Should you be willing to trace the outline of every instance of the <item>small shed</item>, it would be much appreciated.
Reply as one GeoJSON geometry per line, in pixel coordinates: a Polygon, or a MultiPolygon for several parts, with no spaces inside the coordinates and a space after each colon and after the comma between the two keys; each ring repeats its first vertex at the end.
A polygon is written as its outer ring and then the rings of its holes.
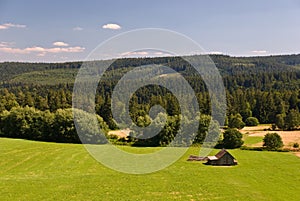
{"type": "Polygon", "coordinates": [[[206,164],[208,165],[223,166],[230,166],[237,165],[237,161],[227,150],[223,149],[214,156],[207,156],[208,160],[206,164]]]}

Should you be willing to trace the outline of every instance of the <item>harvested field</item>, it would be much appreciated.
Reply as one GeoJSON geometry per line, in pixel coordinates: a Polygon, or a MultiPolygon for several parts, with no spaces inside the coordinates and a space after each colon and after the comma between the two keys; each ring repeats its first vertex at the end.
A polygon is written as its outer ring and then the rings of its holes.
{"type": "MultiPolygon", "coordinates": [[[[271,133],[275,132],[279,134],[282,138],[284,144],[284,148],[292,148],[294,143],[296,143],[296,142],[300,144],[300,130],[294,131],[280,131],[278,130],[274,131],[264,130],[270,128],[270,125],[258,125],[260,126],[250,127],[244,127],[243,129],[239,130],[248,137],[261,137],[263,138],[267,133],[271,133]]],[[[262,146],[262,142],[258,142],[260,143],[253,144],[253,146],[262,146]]]]}

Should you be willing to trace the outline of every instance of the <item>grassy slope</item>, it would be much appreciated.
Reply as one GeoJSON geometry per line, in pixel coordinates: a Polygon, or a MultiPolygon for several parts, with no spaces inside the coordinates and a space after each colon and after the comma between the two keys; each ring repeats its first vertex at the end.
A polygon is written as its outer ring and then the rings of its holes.
{"type": "MultiPolygon", "coordinates": [[[[94,160],[85,150],[82,145],[62,144],[49,143],[0,138],[0,200],[231,200],[300,200],[300,174],[299,170],[300,164],[300,159],[289,153],[243,151],[239,150],[230,151],[238,160],[240,164],[235,167],[219,167],[205,166],[198,162],[190,162],[186,161],[188,154],[197,154],[197,148],[191,148],[185,156],[170,167],[159,172],[145,175],[130,175],[119,173],[104,167],[94,160]]],[[[124,147],[132,151],[144,152],[143,148],[124,147]]]]}

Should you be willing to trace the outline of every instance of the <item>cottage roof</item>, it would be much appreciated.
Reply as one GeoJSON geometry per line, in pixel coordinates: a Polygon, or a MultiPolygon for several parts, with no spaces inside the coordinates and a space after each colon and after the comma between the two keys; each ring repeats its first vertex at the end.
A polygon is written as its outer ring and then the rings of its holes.
{"type": "Polygon", "coordinates": [[[219,159],[215,156],[208,156],[207,158],[210,160],[216,160],[219,159]]]}
{"type": "Polygon", "coordinates": [[[222,157],[227,153],[234,158],[226,149],[223,149],[214,156],[218,159],[222,157]]]}

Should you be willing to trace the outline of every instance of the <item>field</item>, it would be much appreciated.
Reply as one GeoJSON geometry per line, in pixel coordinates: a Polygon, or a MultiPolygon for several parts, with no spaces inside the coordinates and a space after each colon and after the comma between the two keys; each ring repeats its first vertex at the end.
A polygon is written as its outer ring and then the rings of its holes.
{"type": "Polygon", "coordinates": [[[262,140],[263,140],[264,135],[265,135],[268,133],[274,133],[274,132],[278,133],[281,137],[284,144],[284,148],[292,148],[293,144],[296,143],[296,142],[300,144],[300,132],[299,130],[293,131],[281,131],[275,130],[277,131],[267,131],[263,130],[266,129],[270,128],[270,125],[258,125],[260,126],[250,127],[244,127],[241,131],[246,137],[245,142],[246,140],[246,145],[255,146],[262,146],[263,144],[262,140]]]}
{"type": "MultiPolygon", "coordinates": [[[[187,154],[170,167],[158,172],[145,175],[129,175],[113,171],[100,164],[90,156],[82,145],[49,143],[12,139],[0,138],[0,201],[13,200],[191,200],[244,200],[300,200],[300,158],[290,153],[262,152],[235,150],[229,151],[238,159],[239,165],[234,167],[218,167],[206,166],[199,162],[190,162],[186,161],[189,154],[197,154],[200,148],[192,147],[187,154]]],[[[122,149],[133,152],[142,153],[153,148],[142,148],[122,147],[122,149]]]]}

